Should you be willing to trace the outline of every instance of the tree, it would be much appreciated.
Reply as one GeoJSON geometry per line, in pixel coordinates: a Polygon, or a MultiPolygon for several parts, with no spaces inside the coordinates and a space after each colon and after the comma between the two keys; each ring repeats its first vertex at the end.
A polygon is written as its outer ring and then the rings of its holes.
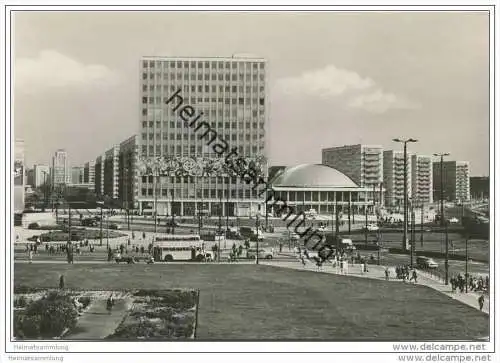
{"type": "Polygon", "coordinates": [[[22,334],[27,338],[40,338],[51,339],[60,336],[67,328],[71,329],[75,327],[78,314],[76,309],[70,296],[56,292],[50,292],[49,294],[29,305],[26,310],[26,314],[21,323],[22,334]]]}

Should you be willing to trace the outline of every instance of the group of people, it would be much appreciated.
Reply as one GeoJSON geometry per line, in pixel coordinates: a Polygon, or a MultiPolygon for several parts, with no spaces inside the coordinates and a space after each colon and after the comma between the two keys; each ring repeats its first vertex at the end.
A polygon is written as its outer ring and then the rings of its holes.
{"type": "MultiPolygon", "coordinates": [[[[398,280],[402,280],[404,282],[408,281],[411,282],[417,283],[417,273],[416,269],[412,268],[408,265],[399,265],[395,267],[396,277],[398,280]]],[[[385,271],[386,280],[390,279],[389,278],[389,271],[387,267],[385,271]]]]}
{"type": "Polygon", "coordinates": [[[478,277],[474,277],[469,274],[463,275],[459,274],[454,276],[450,279],[450,283],[452,287],[452,292],[456,292],[457,288],[462,294],[468,287],[468,291],[485,292],[489,291],[489,278],[487,275],[484,279],[482,276],[478,277]]]}

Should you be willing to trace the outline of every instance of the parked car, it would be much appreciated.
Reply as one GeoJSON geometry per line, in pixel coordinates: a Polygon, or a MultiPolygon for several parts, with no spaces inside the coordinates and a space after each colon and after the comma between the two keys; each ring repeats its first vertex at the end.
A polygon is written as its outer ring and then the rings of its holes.
{"type": "Polygon", "coordinates": [[[92,227],[97,225],[97,221],[93,218],[86,218],[82,220],[81,223],[82,226],[87,226],[92,227]]]}
{"type": "Polygon", "coordinates": [[[121,229],[121,226],[117,224],[113,223],[109,225],[109,229],[117,230],[121,229]]]}
{"type": "Polygon", "coordinates": [[[453,224],[455,224],[459,222],[460,221],[456,218],[454,217],[450,219],[449,218],[449,222],[453,224]]]}
{"type": "MultiPolygon", "coordinates": [[[[273,258],[273,254],[272,251],[261,249],[259,249],[259,255],[258,253],[259,259],[271,259],[273,258]]],[[[257,250],[255,249],[248,249],[247,256],[249,258],[255,258],[257,253],[257,250]]]]}
{"type": "Polygon", "coordinates": [[[378,231],[379,229],[378,225],[371,223],[373,224],[368,224],[366,228],[368,232],[378,231]]]}
{"type": "Polygon", "coordinates": [[[430,269],[438,268],[439,264],[432,259],[433,258],[425,257],[417,257],[416,261],[418,266],[422,268],[432,268],[430,269]]]}
{"type": "Polygon", "coordinates": [[[35,223],[31,223],[28,225],[28,229],[39,229],[40,227],[40,225],[38,223],[34,222],[35,223]]]}

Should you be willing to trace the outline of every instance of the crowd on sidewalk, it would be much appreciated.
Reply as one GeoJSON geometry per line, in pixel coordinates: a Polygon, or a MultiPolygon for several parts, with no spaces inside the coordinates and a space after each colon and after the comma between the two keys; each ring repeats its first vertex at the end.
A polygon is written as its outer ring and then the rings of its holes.
{"type": "Polygon", "coordinates": [[[452,288],[452,292],[456,292],[458,290],[461,294],[465,290],[477,292],[483,292],[488,293],[489,289],[489,278],[487,275],[484,279],[482,276],[476,277],[469,274],[464,274],[463,277],[460,273],[450,279],[450,283],[452,288]]]}

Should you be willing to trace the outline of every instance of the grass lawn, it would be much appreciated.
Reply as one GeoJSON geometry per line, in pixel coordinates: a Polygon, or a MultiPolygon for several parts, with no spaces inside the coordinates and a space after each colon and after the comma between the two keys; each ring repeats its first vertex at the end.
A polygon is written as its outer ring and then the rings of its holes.
{"type": "Polygon", "coordinates": [[[180,288],[200,289],[200,300],[197,339],[206,340],[327,340],[337,341],[370,340],[469,340],[482,338],[489,334],[489,320],[487,315],[451,299],[427,287],[398,283],[285,269],[260,265],[141,265],[107,265],[15,264],[15,284],[36,287],[56,287],[61,273],[65,275],[66,287],[83,289],[180,288]]]}

